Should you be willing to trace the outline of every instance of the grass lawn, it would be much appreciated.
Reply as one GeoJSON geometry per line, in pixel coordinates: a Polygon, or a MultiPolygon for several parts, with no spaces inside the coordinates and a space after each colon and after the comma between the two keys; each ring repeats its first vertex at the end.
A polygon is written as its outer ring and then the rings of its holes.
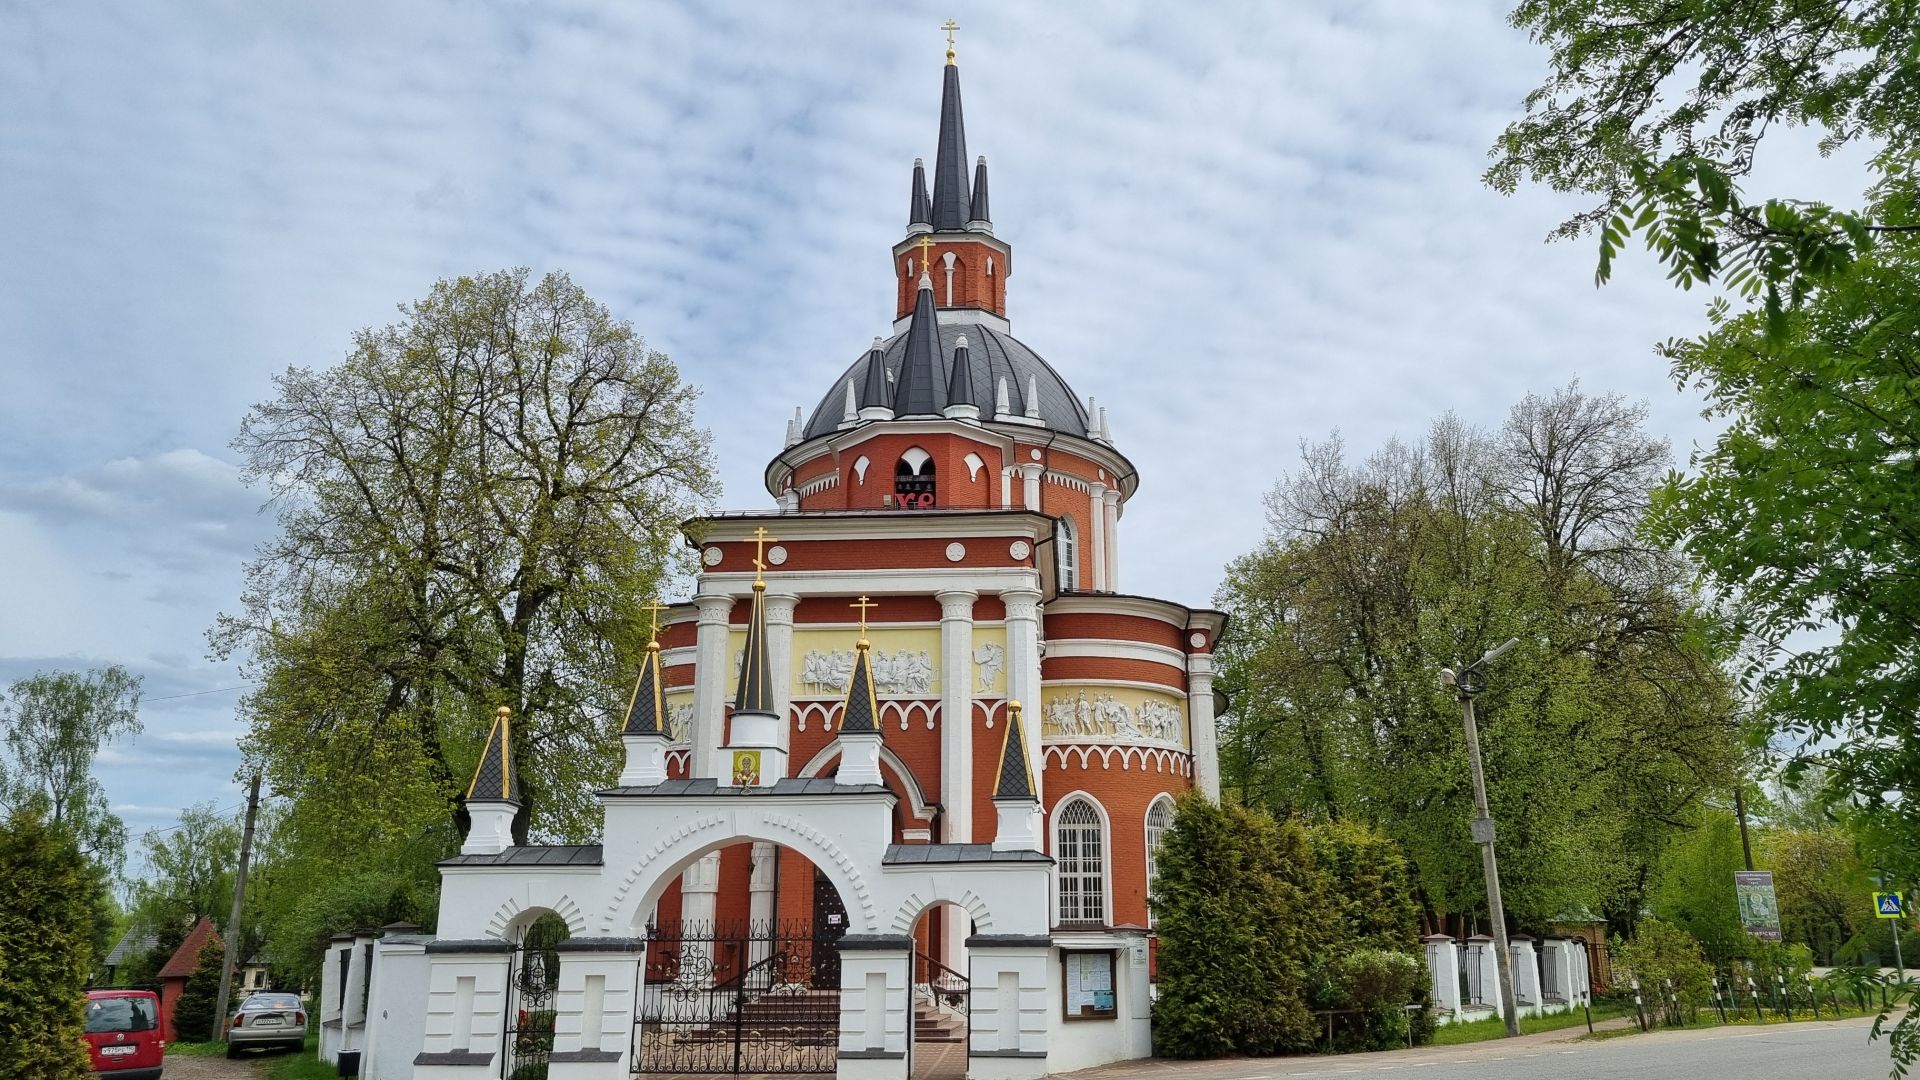
{"type": "Polygon", "coordinates": [[[306,1050],[296,1053],[292,1052],[254,1059],[255,1068],[267,1080],[337,1080],[339,1074],[336,1067],[319,1060],[311,1046],[306,1050]]]}
{"type": "MultiPolygon", "coordinates": [[[[1499,1038],[1505,1035],[1505,1022],[1495,1015],[1469,1022],[1448,1024],[1437,1028],[1432,1045],[1457,1045],[1499,1038]]],[[[1522,1017],[1519,1026],[1524,1035],[1586,1026],[1586,1012],[1577,1008],[1569,1011],[1542,1017],[1522,1017]]],[[[1595,1006],[1592,1013],[1595,1024],[1624,1014],[1616,1007],[1602,1003],[1595,1006]]]]}
{"type": "Polygon", "coordinates": [[[225,1052],[225,1042],[210,1041],[208,1042],[177,1042],[169,1044],[165,1051],[166,1056],[223,1056],[225,1052]]]}

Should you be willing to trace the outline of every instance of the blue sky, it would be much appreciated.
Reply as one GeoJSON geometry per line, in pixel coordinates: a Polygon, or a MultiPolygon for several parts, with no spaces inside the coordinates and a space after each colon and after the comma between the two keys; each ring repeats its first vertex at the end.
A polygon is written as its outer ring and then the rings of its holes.
{"type": "MultiPolygon", "coordinates": [[[[229,439],[278,369],[337,362],[356,328],[384,322],[439,277],[518,265],[566,271],[702,385],[730,508],[767,506],[758,478],[794,406],[811,404],[893,315],[888,246],[903,233],[911,159],[933,155],[945,18],[958,18],[970,151],[989,157],[997,234],[1017,248],[1008,302],[1016,333],[1101,404],[1144,481],[1121,526],[1123,587],[1202,605],[1227,561],[1259,541],[1262,495],[1296,458],[1298,443],[1338,429],[1357,455],[1448,410],[1491,427],[1521,395],[1568,382],[1645,399],[1678,459],[1708,433],[1695,398],[1674,389],[1651,344],[1701,327],[1704,296],[1675,293],[1643,257],[1595,290],[1592,245],[1543,243],[1576,202],[1536,190],[1505,199],[1479,184],[1488,146],[1544,72],[1545,52],[1506,25],[1502,4],[1454,2],[1036,5],[545,4],[73,5],[0,0],[0,457],[0,681],[41,668],[123,663],[147,678],[146,735],[108,751],[101,769],[112,800],[136,831],[170,824],[183,804],[238,802],[234,669],[207,660],[204,629],[238,597],[244,559],[273,523],[239,481],[229,439]]],[[[1765,176],[1790,191],[1848,198],[1861,186],[1857,161],[1819,162],[1792,133],[1765,176]]]]}

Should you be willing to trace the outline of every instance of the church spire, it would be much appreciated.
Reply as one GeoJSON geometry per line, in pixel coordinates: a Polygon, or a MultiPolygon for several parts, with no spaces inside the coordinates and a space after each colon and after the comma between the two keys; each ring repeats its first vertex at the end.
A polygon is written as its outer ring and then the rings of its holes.
{"type": "MultiPolygon", "coordinates": [[[[936,398],[940,391],[938,360],[940,351],[937,318],[931,276],[923,266],[911,319],[906,334],[905,348],[893,390],[892,403],[893,414],[900,417],[911,416],[938,415],[941,410],[936,398]]],[[[931,249],[923,237],[922,253],[931,249]]]]}
{"type": "Polygon", "coordinates": [[[658,640],[658,612],[665,607],[655,601],[646,606],[654,617],[645,659],[625,716],[621,735],[665,735],[667,719],[664,702],[664,688],[660,668],[660,648],[658,640]]]}
{"type": "Polygon", "coordinates": [[[946,404],[943,413],[948,419],[978,419],[980,412],[975,394],[968,341],[966,335],[962,334],[957,337],[955,350],[950,365],[946,404]]]}
{"type": "Polygon", "coordinates": [[[969,220],[971,205],[967,173],[968,166],[958,70],[949,47],[949,63],[945,67],[939,131],[932,195],[932,225],[935,231],[964,231],[969,220]]]}
{"type": "Polygon", "coordinates": [[[969,215],[969,228],[978,231],[991,232],[986,158],[983,154],[977,160],[974,176],[969,215]]]}
{"type": "Polygon", "coordinates": [[[1036,799],[1025,741],[1020,723],[1021,707],[1019,702],[1008,702],[1008,722],[1004,734],[996,785],[993,797],[997,800],[1032,800],[1036,799]]]}
{"type": "Polygon", "coordinates": [[[503,705],[496,710],[496,717],[485,742],[475,774],[466,796],[466,802],[521,802],[518,770],[514,766],[510,742],[510,708],[503,705]]]}
{"type": "Polygon", "coordinates": [[[916,157],[914,161],[910,197],[909,233],[914,233],[931,231],[932,226],[931,203],[927,189],[925,168],[923,159],[916,157]]]}

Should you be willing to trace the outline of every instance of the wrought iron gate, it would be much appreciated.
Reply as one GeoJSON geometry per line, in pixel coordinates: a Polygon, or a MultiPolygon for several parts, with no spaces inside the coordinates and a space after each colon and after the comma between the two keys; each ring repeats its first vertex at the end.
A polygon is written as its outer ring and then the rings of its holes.
{"type": "Polygon", "coordinates": [[[505,1015],[504,1048],[501,1076],[507,1080],[546,1080],[554,1039],[554,1001],[559,975],[559,955],[554,947],[569,936],[565,922],[554,915],[544,915],[528,927],[510,957],[508,977],[509,1001],[505,1015]]]}
{"type": "Polygon", "coordinates": [[[637,1014],[632,1068],[637,1073],[727,1074],[752,1073],[833,1073],[837,1067],[840,1005],[838,939],[845,926],[830,932],[808,921],[649,926],[642,966],[642,1002],[637,1014]]]}

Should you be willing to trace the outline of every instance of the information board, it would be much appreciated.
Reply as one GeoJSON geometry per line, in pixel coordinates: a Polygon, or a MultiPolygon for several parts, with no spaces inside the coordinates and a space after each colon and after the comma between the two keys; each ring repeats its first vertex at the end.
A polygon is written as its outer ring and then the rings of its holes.
{"type": "Polygon", "coordinates": [[[1764,940],[1781,941],[1780,919],[1772,873],[1764,871],[1743,871],[1734,873],[1739,914],[1742,926],[1747,933],[1764,940]]]}
{"type": "Polygon", "coordinates": [[[1063,952],[1065,1008],[1063,1013],[1069,1019],[1108,1017],[1116,1015],[1115,980],[1115,957],[1111,951],[1093,952],[1063,952]]]}

